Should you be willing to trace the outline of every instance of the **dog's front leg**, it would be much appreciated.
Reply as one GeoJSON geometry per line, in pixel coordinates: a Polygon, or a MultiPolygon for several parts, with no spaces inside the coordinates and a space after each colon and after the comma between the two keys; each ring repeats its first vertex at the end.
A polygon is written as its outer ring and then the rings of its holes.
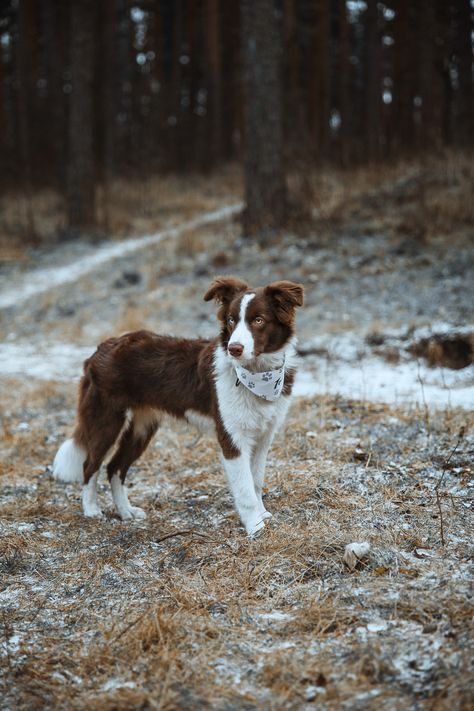
{"type": "Polygon", "coordinates": [[[248,535],[253,536],[259,531],[264,528],[264,519],[268,517],[268,512],[263,511],[261,501],[256,493],[250,463],[250,456],[248,452],[233,459],[223,458],[224,466],[228,482],[234,501],[236,509],[245,528],[248,535]]]}
{"type": "Polygon", "coordinates": [[[229,487],[233,497],[235,506],[248,535],[253,536],[264,527],[264,519],[267,518],[262,510],[261,500],[256,494],[251,467],[251,451],[249,447],[237,448],[223,427],[218,433],[218,437],[222,450],[222,459],[229,487]]]}
{"type": "Polygon", "coordinates": [[[266,464],[268,453],[274,434],[274,428],[265,434],[259,442],[258,440],[253,453],[251,463],[251,467],[256,494],[259,501],[264,518],[270,518],[271,514],[265,509],[262,498],[262,492],[264,480],[266,464]]]}

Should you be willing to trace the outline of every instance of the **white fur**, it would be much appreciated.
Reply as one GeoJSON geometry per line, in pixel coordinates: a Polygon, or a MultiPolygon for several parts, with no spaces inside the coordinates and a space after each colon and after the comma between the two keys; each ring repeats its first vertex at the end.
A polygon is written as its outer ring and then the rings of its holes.
{"type": "Polygon", "coordinates": [[[54,479],[65,482],[83,482],[83,466],[86,459],[86,454],[85,450],[76,444],[73,439],[67,439],[61,446],[56,454],[53,464],[53,475],[54,479]]]}
{"type": "Polygon", "coordinates": [[[244,295],[241,301],[239,317],[239,321],[235,329],[232,334],[228,344],[230,346],[235,343],[240,343],[243,347],[242,355],[238,359],[247,361],[254,356],[254,339],[246,320],[246,312],[249,304],[255,296],[253,293],[244,295]]]}
{"type": "Polygon", "coordinates": [[[222,459],[228,482],[234,501],[236,509],[249,536],[253,536],[261,530],[264,526],[264,520],[270,516],[261,502],[261,498],[257,496],[254,485],[252,473],[250,467],[250,453],[246,450],[236,459],[222,459]]]}
{"type": "Polygon", "coordinates": [[[142,508],[131,506],[128,499],[127,487],[123,484],[119,473],[117,473],[112,476],[111,482],[111,487],[113,499],[117,512],[122,520],[138,519],[142,519],[146,518],[146,515],[142,508]]]}
{"type": "Polygon", "coordinates": [[[215,431],[215,423],[212,417],[199,413],[193,410],[186,410],[184,414],[186,421],[190,424],[194,426],[201,432],[206,432],[215,431]]]}
{"type": "Polygon", "coordinates": [[[101,518],[102,516],[102,511],[99,505],[98,498],[97,486],[99,471],[98,471],[92,475],[87,484],[83,486],[82,495],[83,512],[86,517],[101,518]]]}
{"type": "Polygon", "coordinates": [[[134,433],[134,437],[144,439],[147,437],[151,427],[158,423],[160,418],[158,413],[151,408],[135,408],[130,419],[133,421],[134,433]]]}
{"type": "MultiPolygon", "coordinates": [[[[237,379],[233,363],[222,346],[218,346],[215,351],[214,362],[215,381],[220,413],[225,427],[235,446],[241,451],[249,441],[252,445],[270,430],[275,432],[282,423],[287,413],[290,402],[290,397],[282,396],[274,402],[268,402],[259,398],[241,385],[236,386],[237,379]]],[[[254,359],[249,366],[250,370],[266,371],[276,364],[281,364],[286,354],[286,367],[293,367],[296,363],[294,351],[294,340],[278,353],[270,354],[265,354],[254,359]]]]}
{"type": "MultiPolygon", "coordinates": [[[[217,346],[214,361],[215,379],[219,409],[223,424],[234,445],[240,452],[240,457],[233,459],[222,459],[236,508],[249,535],[253,535],[264,527],[264,520],[272,515],[266,511],[262,501],[262,492],[267,454],[275,434],[285,419],[291,400],[289,396],[282,396],[274,402],[268,402],[259,398],[242,386],[236,386],[236,376],[232,361],[222,346],[217,346]]],[[[250,370],[264,371],[286,360],[286,367],[296,366],[295,339],[292,339],[282,350],[272,354],[264,354],[253,359],[250,370]]]]}

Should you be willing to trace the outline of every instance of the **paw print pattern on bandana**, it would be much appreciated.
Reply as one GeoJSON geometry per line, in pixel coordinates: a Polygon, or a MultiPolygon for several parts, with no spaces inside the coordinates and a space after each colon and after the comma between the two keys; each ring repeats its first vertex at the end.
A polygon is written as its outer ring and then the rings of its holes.
{"type": "Polygon", "coordinates": [[[284,384],[285,363],[283,361],[283,365],[276,369],[270,371],[256,372],[250,371],[237,364],[233,364],[237,375],[237,380],[236,385],[241,383],[253,394],[267,401],[272,402],[278,399],[282,392],[284,384]]]}

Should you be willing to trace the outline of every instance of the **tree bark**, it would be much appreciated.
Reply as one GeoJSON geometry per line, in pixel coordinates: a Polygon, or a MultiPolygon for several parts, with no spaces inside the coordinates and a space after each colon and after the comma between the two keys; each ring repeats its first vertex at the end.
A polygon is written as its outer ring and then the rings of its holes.
{"type": "Polygon", "coordinates": [[[400,0],[397,4],[394,30],[395,36],[395,56],[393,102],[393,110],[395,121],[395,153],[398,157],[403,153],[411,152],[414,146],[415,133],[414,116],[414,101],[417,89],[416,85],[417,81],[414,69],[417,64],[417,54],[415,26],[416,8],[409,0],[400,0]]]}
{"type": "Polygon", "coordinates": [[[34,0],[24,0],[19,4],[17,57],[18,65],[18,108],[20,145],[23,179],[24,210],[26,223],[25,228],[25,236],[28,242],[36,243],[38,239],[36,231],[32,205],[32,147],[31,132],[32,100],[34,95],[33,82],[34,61],[33,57],[34,37],[34,0]]]}
{"type": "Polygon", "coordinates": [[[457,97],[458,110],[455,142],[462,147],[468,146],[472,147],[474,143],[474,112],[473,89],[473,57],[472,34],[473,27],[472,18],[472,9],[470,0],[456,0],[455,4],[456,16],[456,38],[455,43],[458,62],[458,82],[457,97]]]}
{"type": "Polygon", "coordinates": [[[244,101],[243,111],[245,156],[244,161],[246,207],[243,216],[244,235],[266,235],[286,225],[288,211],[284,153],[281,66],[281,49],[282,45],[280,19],[276,10],[274,0],[242,0],[242,45],[244,101]]]}
{"type": "Polygon", "coordinates": [[[82,0],[71,4],[71,58],[72,90],[70,98],[69,123],[69,146],[67,192],[67,208],[68,226],[71,230],[79,232],[93,229],[96,223],[95,210],[95,172],[93,142],[93,88],[94,44],[93,39],[95,3],[91,0],[82,0]]]}
{"type": "Polygon", "coordinates": [[[380,108],[381,98],[381,69],[380,65],[381,57],[381,41],[379,29],[378,5],[376,0],[368,0],[366,15],[366,92],[366,119],[365,124],[367,157],[370,162],[375,162],[379,157],[380,108]]]}
{"type": "Polygon", "coordinates": [[[208,128],[209,144],[208,168],[214,167],[222,157],[222,63],[220,26],[221,4],[220,0],[207,0],[206,7],[207,11],[208,43],[208,65],[209,69],[208,80],[208,128]]]}

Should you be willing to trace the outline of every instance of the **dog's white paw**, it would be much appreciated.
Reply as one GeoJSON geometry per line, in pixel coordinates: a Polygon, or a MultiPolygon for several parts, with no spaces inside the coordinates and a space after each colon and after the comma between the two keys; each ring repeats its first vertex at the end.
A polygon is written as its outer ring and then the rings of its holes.
{"type": "Polygon", "coordinates": [[[90,505],[85,506],[84,509],[84,516],[88,517],[89,518],[101,518],[103,517],[103,513],[101,509],[98,505],[88,504],[90,505]]]}
{"type": "Polygon", "coordinates": [[[122,520],[142,520],[146,518],[146,514],[144,510],[139,507],[130,506],[127,508],[119,511],[119,515],[122,520]]]}
{"type": "Polygon", "coordinates": [[[250,516],[243,522],[246,529],[247,534],[251,539],[261,534],[265,526],[265,521],[272,517],[272,514],[265,510],[264,511],[260,511],[252,516],[250,516]]]}

